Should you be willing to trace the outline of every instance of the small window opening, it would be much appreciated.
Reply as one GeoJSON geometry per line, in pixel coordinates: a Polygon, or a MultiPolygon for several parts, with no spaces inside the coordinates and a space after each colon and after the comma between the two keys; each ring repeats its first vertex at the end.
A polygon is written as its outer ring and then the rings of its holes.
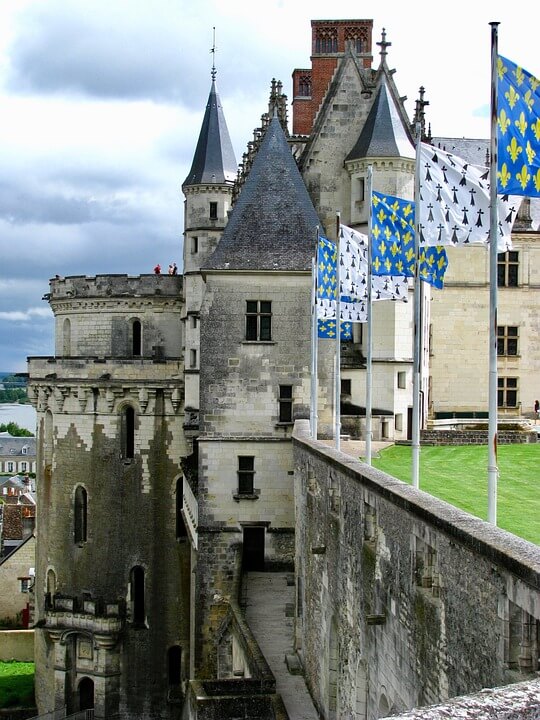
{"type": "Polygon", "coordinates": [[[78,545],[87,541],[87,492],[85,488],[79,485],[76,489],[74,501],[74,542],[78,545]]]}
{"type": "Polygon", "coordinates": [[[142,331],[141,322],[138,320],[134,320],[132,324],[132,356],[141,356],[142,352],[142,331]]]}

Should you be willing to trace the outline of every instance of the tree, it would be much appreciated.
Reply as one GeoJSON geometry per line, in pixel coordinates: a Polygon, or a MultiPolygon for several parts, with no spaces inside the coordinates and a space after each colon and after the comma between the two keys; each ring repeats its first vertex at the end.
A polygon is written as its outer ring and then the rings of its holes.
{"type": "Polygon", "coordinates": [[[16,437],[32,437],[35,435],[25,428],[20,427],[16,422],[10,422],[6,424],[0,424],[0,432],[7,432],[16,437]]]}

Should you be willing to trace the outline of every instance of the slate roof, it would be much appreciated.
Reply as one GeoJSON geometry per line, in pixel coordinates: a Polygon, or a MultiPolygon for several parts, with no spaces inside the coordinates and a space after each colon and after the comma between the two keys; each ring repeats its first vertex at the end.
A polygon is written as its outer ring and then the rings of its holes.
{"type": "Polygon", "coordinates": [[[36,437],[19,437],[13,436],[7,432],[0,433],[0,457],[9,456],[21,456],[25,455],[33,458],[36,454],[36,437]],[[24,454],[22,449],[26,447],[26,451],[24,454]]]}
{"type": "Polygon", "coordinates": [[[415,158],[415,150],[408,133],[404,126],[394,100],[383,75],[365,124],[355,145],[345,160],[353,160],[374,157],[400,157],[415,158]]]}
{"type": "Polygon", "coordinates": [[[219,245],[203,270],[310,270],[316,242],[316,226],[322,227],[299,171],[278,119],[274,117],[270,123],[239,197],[235,204],[219,245]]]}
{"type": "Polygon", "coordinates": [[[220,100],[213,80],[191,169],[182,187],[201,184],[222,184],[235,182],[237,174],[237,164],[220,100]]]}

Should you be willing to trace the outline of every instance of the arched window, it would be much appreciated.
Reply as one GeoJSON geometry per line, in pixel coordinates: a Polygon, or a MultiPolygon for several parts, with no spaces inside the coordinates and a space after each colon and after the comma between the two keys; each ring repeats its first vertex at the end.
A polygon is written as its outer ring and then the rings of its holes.
{"type": "Polygon", "coordinates": [[[74,505],[74,541],[77,545],[87,541],[87,491],[83,486],[79,485],[75,490],[74,505]]]}
{"type": "Polygon", "coordinates": [[[132,321],[132,354],[135,358],[142,355],[142,326],[140,320],[136,319],[132,321]]]}
{"type": "Polygon", "coordinates": [[[123,408],[121,419],[121,431],[122,455],[124,459],[131,459],[134,457],[135,437],[135,411],[133,407],[128,405],[123,408]]]}
{"type": "Polygon", "coordinates": [[[144,569],[140,566],[136,566],[132,568],[130,575],[130,593],[132,612],[132,622],[136,625],[144,625],[145,619],[145,574],[144,569]]]}
{"type": "Polygon", "coordinates": [[[177,686],[181,684],[181,667],[182,651],[181,647],[176,645],[169,648],[167,653],[168,673],[168,682],[169,686],[177,686]]]}
{"type": "Polygon", "coordinates": [[[183,478],[179,478],[176,483],[176,539],[187,537],[187,531],[182,513],[183,503],[183,478]]]}
{"type": "Polygon", "coordinates": [[[46,582],[46,589],[45,606],[47,610],[53,607],[53,600],[56,590],[56,575],[54,569],[50,569],[47,571],[46,582]]]}
{"type": "Polygon", "coordinates": [[[62,338],[62,356],[71,356],[71,323],[69,318],[65,318],[63,323],[62,338]]]}

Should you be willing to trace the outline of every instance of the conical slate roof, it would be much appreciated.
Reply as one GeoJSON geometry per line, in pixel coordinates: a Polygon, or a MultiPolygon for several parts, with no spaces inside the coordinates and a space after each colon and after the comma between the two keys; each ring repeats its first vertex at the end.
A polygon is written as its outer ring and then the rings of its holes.
{"type": "Polygon", "coordinates": [[[345,160],[353,160],[374,157],[402,157],[415,158],[415,149],[405,128],[392,96],[383,77],[365,124],[354,147],[345,160]]]}
{"type": "Polygon", "coordinates": [[[213,80],[191,169],[182,187],[201,184],[222,184],[235,181],[237,172],[237,165],[233,149],[218,93],[213,80]]]}
{"type": "Polygon", "coordinates": [[[321,224],[300,174],[278,119],[274,117],[268,127],[249,174],[225,228],[222,238],[204,270],[310,270],[316,242],[316,227],[321,224]]]}

